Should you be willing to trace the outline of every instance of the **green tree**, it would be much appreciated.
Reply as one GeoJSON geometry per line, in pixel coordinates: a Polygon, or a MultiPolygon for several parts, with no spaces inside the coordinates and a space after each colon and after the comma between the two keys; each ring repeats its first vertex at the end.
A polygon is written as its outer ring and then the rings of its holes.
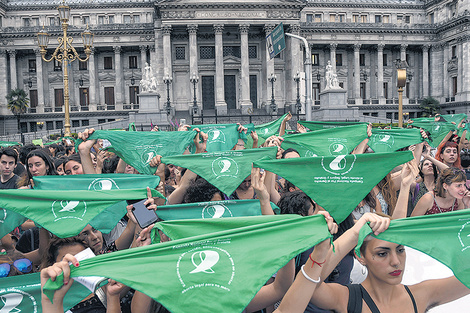
{"type": "Polygon", "coordinates": [[[20,121],[21,114],[24,114],[29,106],[28,107],[29,99],[26,93],[23,89],[18,88],[10,91],[6,97],[8,102],[7,101],[7,106],[10,111],[17,117],[17,122],[18,130],[21,134],[20,121]]]}
{"type": "Polygon", "coordinates": [[[427,96],[429,97],[423,99],[420,105],[420,107],[422,111],[422,117],[431,117],[440,112],[440,104],[438,100],[430,96],[427,96]]]}

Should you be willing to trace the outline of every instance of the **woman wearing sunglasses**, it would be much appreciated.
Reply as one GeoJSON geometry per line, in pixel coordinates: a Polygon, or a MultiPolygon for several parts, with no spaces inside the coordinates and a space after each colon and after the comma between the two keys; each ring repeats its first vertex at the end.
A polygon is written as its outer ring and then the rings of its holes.
{"type": "Polygon", "coordinates": [[[0,279],[6,277],[14,276],[18,275],[27,274],[33,272],[34,268],[32,262],[28,258],[24,258],[21,254],[15,254],[4,252],[0,255],[0,279]]]}
{"type": "Polygon", "coordinates": [[[468,208],[470,207],[470,193],[466,187],[466,176],[465,172],[455,167],[444,169],[438,177],[434,190],[430,191],[421,197],[411,215],[412,216],[416,216],[434,214],[448,212],[468,208]]]}

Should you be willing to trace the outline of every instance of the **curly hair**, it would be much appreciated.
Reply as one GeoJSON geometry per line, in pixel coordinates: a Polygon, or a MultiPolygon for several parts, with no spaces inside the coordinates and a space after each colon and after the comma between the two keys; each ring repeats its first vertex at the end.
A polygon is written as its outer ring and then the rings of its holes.
{"type": "Polygon", "coordinates": [[[312,199],[303,192],[301,191],[294,191],[292,192],[287,192],[282,195],[278,203],[278,207],[280,208],[282,214],[297,214],[303,216],[308,216],[309,210],[311,205],[313,205],[313,210],[315,210],[316,206],[312,199]]]}
{"type": "Polygon", "coordinates": [[[208,182],[203,178],[198,176],[195,180],[191,182],[185,194],[183,203],[187,203],[206,202],[211,200],[214,196],[217,192],[221,197],[221,199],[225,199],[225,195],[217,188],[208,182]]]}

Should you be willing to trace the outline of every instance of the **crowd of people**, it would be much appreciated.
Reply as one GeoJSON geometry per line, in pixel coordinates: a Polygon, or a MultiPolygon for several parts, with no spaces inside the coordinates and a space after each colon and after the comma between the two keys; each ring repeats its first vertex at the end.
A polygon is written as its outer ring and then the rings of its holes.
{"type": "MultiPolygon", "coordinates": [[[[329,213],[291,182],[275,174],[255,167],[232,194],[225,194],[205,179],[188,169],[170,164],[163,164],[159,155],[149,161],[149,165],[156,168],[155,175],[160,176],[160,183],[156,188],[166,199],[148,197],[145,204],[149,210],[156,210],[161,205],[227,200],[259,199],[262,215],[274,214],[270,202],[277,204],[282,214],[295,214],[303,216],[323,215],[334,240],[334,250],[328,239],[305,251],[277,271],[255,295],[243,312],[425,312],[432,307],[449,302],[469,294],[470,290],[455,277],[426,281],[410,286],[401,285],[406,257],[405,247],[401,244],[384,241],[368,236],[362,246],[360,256],[354,253],[360,230],[367,223],[376,236],[388,228],[391,220],[456,211],[470,208],[468,140],[465,132],[458,138],[457,131],[448,133],[435,150],[428,144],[426,132],[422,131],[423,141],[401,149],[413,151],[413,159],[390,172],[373,188],[344,221],[337,223],[329,213]],[[351,284],[351,273],[355,260],[367,271],[361,284],[351,284]]],[[[59,238],[29,219],[0,240],[0,287],[4,277],[40,272],[42,286],[49,279],[55,280],[59,274],[64,274],[64,286],[54,293],[53,301],[43,294],[41,300],[43,312],[64,312],[63,299],[71,286],[70,267],[79,267],[79,261],[73,256],[89,247],[97,255],[149,245],[152,225],[142,229],[133,213],[133,206],[129,203],[126,214],[110,233],[106,234],[88,225],[75,237],[59,238]]],[[[59,143],[42,146],[31,145],[4,147],[0,149],[0,189],[35,189],[34,177],[52,175],[104,174],[108,173],[139,174],[137,170],[117,155],[107,150],[102,139],[89,139],[95,130],[88,129],[78,135],[82,142],[75,148],[74,142],[68,138],[59,143]]],[[[108,284],[91,294],[66,312],[167,312],[166,308],[153,298],[109,278],[108,284]]],[[[277,134],[265,139],[263,146],[277,146],[279,159],[300,158],[299,152],[292,148],[281,149],[286,126],[291,118],[290,114],[284,118],[277,134]]],[[[209,136],[195,127],[195,154],[205,153],[209,136]]],[[[239,124],[238,130],[253,138],[253,149],[258,147],[258,134],[239,124]]],[[[366,138],[352,153],[358,154],[373,153],[366,138]]],[[[240,139],[231,150],[245,149],[244,142],[240,139]]],[[[298,123],[293,131],[302,133],[308,130],[298,123]]],[[[189,126],[183,124],[178,131],[188,131],[189,126]]],[[[171,240],[160,232],[161,241],[171,240]]],[[[367,130],[370,138],[372,129],[370,124],[367,130]]]]}

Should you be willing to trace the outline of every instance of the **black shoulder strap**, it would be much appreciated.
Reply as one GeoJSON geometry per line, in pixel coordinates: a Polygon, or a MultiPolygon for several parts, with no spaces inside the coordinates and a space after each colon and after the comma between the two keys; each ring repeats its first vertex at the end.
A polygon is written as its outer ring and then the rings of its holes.
{"type": "Polygon", "coordinates": [[[416,303],[413,295],[408,287],[409,286],[404,285],[405,289],[408,293],[412,301],[413,306],[414,308],[414,312],[416,313],[418,312],[416,303]]]}
{"type": "Polygon", "coordinates": [[[362,311],[362,297],[360,287],[361,286],[357,284],[353,284],[351,285],[347,285],[347,287],[349,291],[349,296],[347,310],[348,313],[361,313],[362,311]]]}
{"type": "Polygon", "coordinates": [[[361,289],[362,293],[362,297],[368,306],[372,313],[380,313],[380,312],[376,305],[366,290],[362,285],[359,285],[361,289]]]}

